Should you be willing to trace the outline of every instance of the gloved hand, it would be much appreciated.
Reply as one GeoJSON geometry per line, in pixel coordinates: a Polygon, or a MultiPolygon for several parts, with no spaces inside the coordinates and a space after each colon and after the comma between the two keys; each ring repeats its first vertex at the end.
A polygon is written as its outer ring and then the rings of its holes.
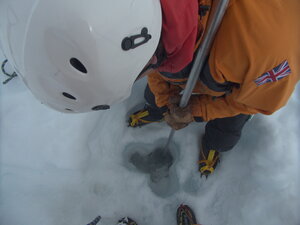
{"type": "Polygon", "coordinates": [[[180,97],[181,96],[171,96],[169,100],[169,104],[168,106],[169,110],[164,114],[164,118],[168,125],[172,127],[174,130],[178,130],[183,128],[187,126],[190,123],[194,121],[194,118],[191,112],[191,110],[189,106],[188,106],[184,108],[179,107],[180,97]]]}

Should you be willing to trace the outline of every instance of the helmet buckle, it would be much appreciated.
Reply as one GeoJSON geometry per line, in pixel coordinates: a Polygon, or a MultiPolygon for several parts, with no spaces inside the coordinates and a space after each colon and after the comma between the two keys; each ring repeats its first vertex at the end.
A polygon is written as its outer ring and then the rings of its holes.
{"type": "Polygon", "coordinates": [[[151,35],[149,33],[148,35],[148,30],[145,26],[141,31],[141,34],[135,35],[129,37],[125,37],[122,42],[122,49],[125,51],[129,51],[127,50],[133,49],[146,43],[151,39],[151,35]],[[135,43],[135,40],[143,38],[143,40],[137,43],[135,43]]]}

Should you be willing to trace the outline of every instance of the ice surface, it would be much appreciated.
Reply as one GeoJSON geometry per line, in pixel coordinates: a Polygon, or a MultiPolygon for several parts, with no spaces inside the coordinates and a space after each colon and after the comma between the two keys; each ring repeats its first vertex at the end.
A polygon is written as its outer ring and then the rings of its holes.
{"type": "Polygon", "coordinates": [[[131,143],[125,147],[124,152],[125,165],[129,168],[133,168],[143,173],[149,177],[148,183],[150,187],[154,194],[163,198],[173,195],[179,190],[179,184],[177,175],[176,170],[176,165],[179,159],[179,150],[174,142],[171,142],[166,150],[165,147],[168,139],[159,139],[161,140],[156,140],[154,144],[147,146],[143,143],[131,143]]]}
{"type": "MultiPolygon", "coordinates": [[[[31,94],[19,79],[15,79],[0,88],[0,202],[0,224],[25,225],[41,224],[46,225],[55,225],[86,224],[100,214],[102,217],[100,224],[107,225],[116,224],[117,220],[125,216],[133,217],[141,225],[167,225],[176,224],[175,213],[179,204],[184,203],[190,205],[194,210],[199,222],[205,225],[251,225],[255,224],[272,225],[299,225],[299,121],[300,93],[299,86],[285,108],[270,116],[256,115],[245,127],[242,139],[233,151],[222,154],[221,163],[214,174],[207,179],[201,179],[197,170],[197,164],[200,138],[204,131],[205,124],[193,124],[175,133],[174,140],[179,151],[171,176],[176,182],[172,184],[176,189],[171,195],[157,194],[149,181],[149,176],[128,165],[128,156],[125,151],[125,147],[133,143],[143,143],[146,149],[151,149],[158,140],[168,138],[170,128],[163,123],[150,125],[146,127],[133,129],[126,126],[126,113],[137,104],[143,102],[143,90],[145,86],[145,79],[136,84],[132,95],[126,102],[114,106],[108,111],[77,115],[67,115],[56,112],[39,103],[31,94]]],[[[4,75],[0,74],[1,82],[5,80],[4,75]]]]}

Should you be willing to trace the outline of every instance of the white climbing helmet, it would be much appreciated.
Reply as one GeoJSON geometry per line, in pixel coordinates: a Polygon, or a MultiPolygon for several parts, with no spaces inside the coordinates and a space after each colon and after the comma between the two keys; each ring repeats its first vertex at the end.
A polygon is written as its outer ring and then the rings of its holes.
{"type": "Polygon", "coordinates": [[[66,112],[85,112],[93,110],[107,109],[111,105],[125,99],[130,95],[133,84],[136,78],[153,55],[159,42],[162,21],[161,14],[160,0],[36,0],[0,0],[0,38],[4,54],[32,92],[41,102],[59,111],[66,112]]]}

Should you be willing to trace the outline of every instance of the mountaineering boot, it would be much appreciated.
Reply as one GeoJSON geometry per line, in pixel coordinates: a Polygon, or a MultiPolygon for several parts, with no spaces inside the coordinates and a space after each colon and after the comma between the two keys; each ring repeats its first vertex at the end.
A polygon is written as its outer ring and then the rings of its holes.
{"type": "Polygon", "coordinates": [[[211,149],[207,149],[205,146],[205,141],[203,137],[199,156],[199,172],[201,173],[201,177],[204,175],[207,179],[208,175],[209,175],[213,173],[218,163],[220,162],[219,157],[219,152],[215,150],[211,149]]]}
{"type": "Polygon", "coordinates": [[[181,204],[178,208],[177,211],[176,215],[177,219],[177,225],[199,225],[201,224],[197,224],[196,218],[193,211],[192,210],[189,206],[181,204]]]}
{"type": "Polygon", "coordinates": [[[123,217],[125,218],[120,219],[117,224],[118,225],[137,225],[137,223],[132,219],[128,217],[123,217]]]}
{"type": "Polygon", "coordinates": [[[146,103],[143,109],[139,110],[135,112],[129,116],[128,125],[128,126],[133,127],[140,127],[151,123],[158,122],[162,122],[163,120],[163,115],[160,111],[156,109],[151,107],[150,105],[146,103]]]}

